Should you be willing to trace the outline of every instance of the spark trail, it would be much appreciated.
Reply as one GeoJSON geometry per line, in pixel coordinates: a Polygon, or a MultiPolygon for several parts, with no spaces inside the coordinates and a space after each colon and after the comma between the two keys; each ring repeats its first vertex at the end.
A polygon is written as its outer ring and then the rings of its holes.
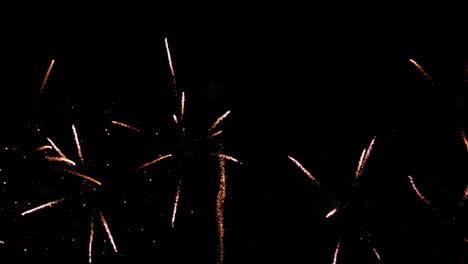
{"type": "Polygon", "coordinates": [[[410,62],[420,71],[423,76],[427,81],[431,81],[432,83],[432,78],[423,68],[419,63],[412,59],[409,59],[410,62]]]}
{"type": "Polygon", "coordinates": [[[42,95],[50,74],[52,69],[55,62],[55,61],[56,60],[52,59],[49,66],[42,83],[40,89],[40,95],[42,95]]]}
{"type": "Polygon", "coordinates": [[[419,199],[426,203],[427,205],[431,206],[431,204],[427,198],[421,193],[414,182],[413,177],[410,175],[408,175],[408,178],[410,182],[412,188],[415,192],[419,199]]]}

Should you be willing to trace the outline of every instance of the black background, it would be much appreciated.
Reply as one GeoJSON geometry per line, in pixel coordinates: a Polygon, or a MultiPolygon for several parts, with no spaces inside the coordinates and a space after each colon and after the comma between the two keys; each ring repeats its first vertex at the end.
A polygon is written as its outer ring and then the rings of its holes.
{"type": "Polygon", "coordinates": [[[107,186],[96,201],[107,217],[119,251],[115,255],[98,220],[95,225],[94,262],[141,263],[215,263],[217,258],[215,209],[218,177],[216,163],[206,157],[204,148],[182,166],[169,162],[156,165],[144,173],[132,170],[159,155],[176,151],[180,146],[174,135],[172,114],[178,111],[164,44],[166,36],[170,45],[178,89],[186,92],[186,125],[189,138],[203,138],[212,122],[229,109],[231,114],[222,122],[224,151],[243,163],[227,163],[227,198],[225,208],[225,263],[266,263],[282,259],[287,263],[331,263],[338,238],[341,242],[338,263],[377,263],[365,233],[385,263],[417,262],[460,263],[466,256],[466,207],[459,206],[467,183],[468,155],[460,133],[466,126],[466,54],[459,37],[432,14],[402,21],[401,16],[361,13],[337,13],[329,10],[272,12],[268,11],[237,12],[233,9],[185,15],[173,8],[139,11],[122,9],[118,12],[48,12],[9,20],[5,25],[2,56],[0,182],[1,186],[0,255],[3,263],[49,261],[84,264],[87,260],[90,216],[80,197],[25,216],[21,212],[46,202],[80,192],[82,186],[74,179],[61,180],[42,163],[34,149],[47,143],[46,137],[53,139],[70,158],[77,160],[71,125],[76,125],[87,166],[107,186]],[[169,226],[175,189],[174,174],[186,177],[175,229],[169,226]],[[364,173],[358,179],[359,186],[353,189],[354,173],[362,151],[375,136],[376,140],[364,173]],[[298,159],[322,184],[317,186],[288,159],[288,154],[298,159]],[[412,175],[419,189],[431,203],[430,207],[419,199],[410,184],[407,175],[412,175]],[[56,60],[43,94],[38,93],[51,58],[56,60]],[[142,132],[136,133],[111,124],[112,119],[141,128],[142,132]],[[416,60],[433,79],[427,81],[409,59],[416,60]],[[344,205],[348,207],[328,220],[324,216],[332,209],[344,205]]]}

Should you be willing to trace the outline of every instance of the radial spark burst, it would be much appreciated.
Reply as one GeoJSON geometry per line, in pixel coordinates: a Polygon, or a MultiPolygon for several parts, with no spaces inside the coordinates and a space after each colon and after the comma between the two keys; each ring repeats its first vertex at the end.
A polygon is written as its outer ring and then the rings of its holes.
{"type": "Polygon", "coordinates": [[[36,206],[22,212],[21,215],[24,216],[49,208],[54,207],[77,196],[83,203],[83,207],[89,207],[90,211],[90,232],[88,252],[89,263],[92,263],[95,222],[100,222],[105,231],[114,251],[117,252],[117,247],[102,208],[101,208],[98,196],[102,194],[103,183],[96,176],[92,176],[83,156],[79,137],[76,128],[72,125],[73,136],[76,149],[76,161],[67,156],[54,142],[51,138],[47,138],[48,144],[38,147],[35,151],[52,167],[51,174],[62,175],[62,178],[69,177],[75,177],[82,180],[77,182],[80,191],[77,193],[73,192],[68,195],[36,206]]]}
{"type": "MultiPolygon", "coordinates": [[[[240,163],[237,159],[223,152],[223,145],[221,137],[222,131],[219,127],[231,112],[227,111],[218,117],[210,126],[202,137],[193,137],[194,133],[186,128],[186,92],[176,87],[176,77],[168,41],[166,37],[164,41],[171,77],[171,83],[173,87],[176,99],[177,105],[175,113],[171,117],[175,126],[175,134],[177,134],[177,141],[175,144],[174,149],[162,154],[158,155],[153,159],[145,162],[136,168],[136,171],[144,171],[161,162],[172,160],[176,162],[178,169],[184,168],[186,160],[196,156],[207,156],[215,158],[219,166],[219,179],[218,190],[216,200],[216,214],[218,229],[218,264],[224,263],[224,213],[223,213],[226,196],[226,173],[225,171],[226,161],[240,163]]],[[[170,222],[172,228],[176,226],[177,214],[178,208],[180,204],[184,182],[184,176],[176,174],[176,181],[175,194],[170,222]]],[[[118,121],[113,120],[111,124],[138,132],[142,132],[140,128],[118,121]]]]}
{"type": "MultiPolygon", "coordinates": [[[[367,148],[364,148],[361,155],[356,169],[354,173],[353,192],[359,184],[358,178],[363,174],[371,152],[374,146],[376,138],[375,136],[370,142],[367,148]]],[[[328,219],[335,217],[344,217],[346,218],[351,217],[352,212],[350,211],[352,207],[353,201],[346,200],[341,203],[341,205],[331,209],[326,213],[325,218],[328,219]]],[[[377,261],[381,261],[381,256],[371,242],[370,235],[367,229],[365,228],[361,231],[360,238],[361,240],[365,240],[368,244],[372,251],[372,253],[377,261]]],[[[294,165],[298,168],[307,176],[318,186],[322,186],[316,177],[301,164],[298,160],[291,156],[287,157],[292,161],[294,165]]],[[[341,235],[337,240],[332,263],[338,263],[339,255],[340,245],[343,239],[341,235]]],[[[341,230],[342,233],[345,230],[341,230]]],[[[359,228],[360,230],[363,228],[359,228]]]]}

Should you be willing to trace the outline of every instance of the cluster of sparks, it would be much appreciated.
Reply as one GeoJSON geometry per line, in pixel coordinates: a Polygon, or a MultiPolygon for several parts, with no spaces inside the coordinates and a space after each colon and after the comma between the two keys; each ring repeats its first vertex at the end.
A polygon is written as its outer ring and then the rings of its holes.
{"type": "MultiPolygon", "coordinates": [[[[79,165],[74,161],[65,155],[55,143],[49,138],[47,138],[49,145],[44,145],[36,149],[36,151],[44,152],[44,157],[47,161],[60,163],[66,166],[66,169],[56,169],[59,171],[66,173],[67,175],[80,177],[85,183],[91,182],[94,190],[103,184],[100,181],[80,170],[76,167],[84,167],[85,165],[84,159],[82,153],[81,146],[77,131],[74,125],[72,125],[72,129],[78,157],[79,157],[79,165]],[[49,150],[53,150],[55,155],[51,156],[48,153],[49,150]]],[[[90,217],[90,233],[88,251],[88,255],[89,263],[92,263],[94,232],[94,218],[97,216],[104,228],[115,252],[118,252],[117,247],[111,232],[107,221],[102,211],[98,208],[93,208],[93,213],[90,217]]],[[[61,198],[45,203],[25,211],[20,214],[23,216],[27,215],[46,208],[52,207],[66,200],[69,197],[61,197],[61,198]]]]}
{"type": "MultiPolygon", "coordinates": [[[[49,162],[61,164],[57,170],[69,175],[81,178],[84,182],[92,184],[94,190],[103,184],[100,181],[80,169],[85,167],[85,163],[78,134],[73,124],[72,129],[77,153],[78,161],[73,160],[64,154],[61,150],[51,139],[47,138],[49,144],[39,147],[35,151],[43,153],[43,158],[49,162]],[[53,155],[48,154],[53,150],[53,155]]],[[[224,263],[224,237],[225,233],[224,224],[224,205],[226,197],[226,174],[225,169],[226,161],[240,163],[237,159],[224,153],[222,144],[218,143],[216,150],[210,154],[217,159],[219,166],[219,183],[216,201],[216,214],[218,233],[218,264],[224,263]]],[[[165,38],[165,44],[172,82],[179,105],[178,112],[171,117],[184,136],[186,131],[184,126],[185,110],[185,92],[177,90],[175,73],[167,38],[165,38]]],[[[90,216],[90,233],[88,247],[88,262],[92,263],[94,234],[96,218],[101,223],[105,230],[114,251],[118,252],[116,244],[105,216],[99,208],[93,208],[93,212],[90,216]]],[[[358,184],[358,178],[363,174],[376,139],[374,136],[367,147],[363,149],[354,174],[354,185],[358,184]]],[[[210,140],[222,134],[222,130],[218,129],[219,125],[231,112],[227,111],[213,122],[207,131],[207,140],[210,140]]],[[[171,216],[171,228],[175,227],[177,213],[181,192],[182,180],[178,178],[171,216]]],[[[62,197],[21,212],[22,217],[64,202],[68,197],[62,197]]],[[[160,162],[175,157],[174,153],[165,153],[150,161],[144,163],[135,169],[138,172],[160,162]]],[[[288,156],[289,160],[317,185],[321,185],[318,179],[309,171],[294,157],[288,156]]],[[[431,202],[424,196],[415,183],[412,175],[407,175],[410,185],[417,197],[431,208],[431,202]]],[[[431,76],[414,59],[408,60],[418,69],[426,80],[432,82],[431,76]]],[[[40,89],[40,94],[42,95],[55,61],[51,60],[40,89]]],[[[366,230],[363,235],[370,246],[375,257],[378,261],[382,260],[380,254],[370,241],[369,234],[366,230]]],[[[142,132],[141,129],[113,119],[112,124],[137,132],[142,132]]],[[[337,264],[341,243],[341,237],[338,237],[333,257],[332,263],[337,264]]],[[[343,208],[333,208],[325,215],[326,219],[330,218],[343,208]]],[[[468,138],[463,130],[460,135],[468,151],[468,138]]],[[[463,205],[468,197],[468,185],[465,190],[460,204],[463,205]]],[[[468,238],[464,238],[464,242],[468,242],[468,238]]],[[[0,244],[4,244],[4,241],[0,240],[0,244]]]]}
{"type": "MultiPolygon", "coordinates": [[[[222,152],[223,147],[222,143],[218,143],[217,150],[210,154],[218,160],[219,166],[219,183],[216,201],[216,216],[218,228],[218,263],[220,264],[224,263],[224,236],[225,232],[224,227],[224,205],[226,197],[226,181],[225,164],[226,160],[239,163],[238,159],[235,158],[222,152]]],[[[186,129],[184,125],[186,97],[184,91],[179,92],[176,86],[176,78],[167,37],[165,40],[165,44],[169,67],[170,68],[171,78],[175,93],[176,98],[179,98],[179,102],[178,113],[173,114],[172,118],[174,122],[178,127],[182,137],[185,137],[186,129]]],[[[223,120],[225,120],[231,111],[227,111],[217,118],[208,129],[206,140],[210,140],[222,134],[222,130],[218,130],[218,127],[223,120]]],[[[173,206],[171,221],[171,225],[174,229],[180,198],[182,181],[180,178],[177,183],[173,206]]],[[[134,170],[138,171],[143,170],[164,160],[174,157],[174,153],[168,153],[159,156],[152,160],[143,164],[134,170]]],[[[112,124],[130,129],[136,132],[141,132],[140,129],[122,122],[113,120],[112,124]]]]}
{"type": "MultiPolygon", "coordinates": [[[[366,166],[368,159],[375,143],[376,137],[373,137],[367,148],[364,148],[360,157],[355,173],[354,186],[358,185],[357,178],[362,175],[366,166]]],[[[287,156],[294,164],[296,166],[307,176],[318,186],[320,186],[320,182],[314,177],[312,173],[303,166],[298,160],[291,156],[287,156]]],[[[366,240],[370,246],[377,260],[380,261],[381,257],[377,250],[370,241],[368,232],[365,230],[365,235],[366,240]]],[[[333,258],[333,264],[337,263],[340,247],[341,242],[341,238],[339,236],[333,258]]],[[[326,219],[330,218],[336,214],[340,210],[344,208],[332,208],[325,216],[326,219]]]]}

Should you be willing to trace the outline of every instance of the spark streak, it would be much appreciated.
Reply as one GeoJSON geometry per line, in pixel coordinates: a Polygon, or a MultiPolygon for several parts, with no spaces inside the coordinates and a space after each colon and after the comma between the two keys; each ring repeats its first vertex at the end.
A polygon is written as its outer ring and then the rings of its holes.
{"type": "Polygon", "coordinates": [[[210,139],[217,136],[222,134],[222,130],[218,131],[210,135],[209,136],[210,139]]]}
{"type": "Polygon", "coordinates": [[[240,162],[235,158],[231,156],[221,153],[213,153],[211,154],[219,158],[228,160],[238,163],[240,162]]]}
{"type": "Polygon", "coordinates": [[[154,160],[144,164],[136,169],[137,171],[147,167],[156,163],[167,158],[171,157],[173,155],[171,154],[166,154],[168,155],[164,155],[159,157],[154,160]]]}
{"type": "Polygon", "coordinates": [[[141,132],[140,129],[137,128],[121,122],[115,121],[111,121],[111,123],[112,123],[119,126],[130,129],[137,132],[141,132]]]}
{"type": "Polygon", "coordinates": [[[92,263],[92,251],[93,247],[92,247],[94,236],[94,221],[93,216],[91,216],[90,229],[90,236],[88,246],[88,262],[91,263],[92,263]]]}
{"type": "Polygon", "coordinates": [[[103,184],[99,181],[91,177],[73,170],[60,169],[59,171],[60,171],[73,175],[80,177],[89,181],[93,182],[98,185],[102,185],[103,184]]]}
{"type": "Polygon", "coordinates": [[[117,248],[112,235],[110,229],[106,220],[102,212],[103,211],[99,211],[100,218],[103,225],[109,238],[115,252],[117,252],[117,248]]]}
{"type": "Polygon", "coordinates": [[[337,209],[335,208],[331,210],[326,216],[326,218],[328,218],[334,215],[337,211],[337,209]]]}
{"type": "Polygon", "coordinates": [[[179,179],[177,186],[177,188],[175,198],[173,209],[172,217],[171,222],[172,227],[174,228],[175,224],[176,215],[177,213],[178,203],[180,195],[181,182],[179,179]]]}
{"type": "Polygon", "coordinates": [[[468,151],[468,139],[464,131],[462,129],[461,131],[461,135],[464,143],[468,151]]]}
{"type": "Polygon", "coordinates": [[[52,146],[53,148],[61,157],[66,158],[67,158],[66,155],[61,152],[61,151],[53,141],[49,138],[47,138],[47,139],[52,146]]]}
{"type": "Polygon", "coordinates": [[[364,233],[365,233],[365,236],[366,234],[365,238],[367,242],[370,246],[374,254],[378,261],[382,260],[381,259],[380,255],[377,250],[373,245],[371,242],[370,235],[370,234],[366,229],[364,233]]]}
{"type": "Polygon", "coordinates": [[[40,94],[42,95],[46,84],[49,77],[51,71],[55,62],[55,61],[56,60],[52,59],[49,66],[42,83],[40,89],[40,94]]]}
{"type": "Polygon", "coordinates": [[[228,111],[226,112],[215,121],[210,128],[209,131],[211,131],[217,127],[225,118],[229,115],[230,111],[228,111]]]}
{"type": "Polygon", "coordinates": [[[41,205],[26,211],[21,214],[23,216],[34,212],[42,209],[47,207],[51,207],[58,203],[62,202],[65,198],[61,198],[56,200],[55,200],[41,205]]]}
{"type": "Polygon", "coordinates": [[[183,121],[184,118],[185,106],[185,92],[182,91],[181,98],[181,102],[180,117],[183,121]]]}
{"type": "Polygon", "coordinates": [[[368,159],[372,150],[376,137],[374,137],[371,141],[368,147],[363,149],[358,165],[355,175],[356,179],[357,178],[362,174],[365,167],[368,159]]]}
{"type": "Polygon", "coordinates": [[[425,71],[421,65],[414,60],[413,59],[409,59],[412,64],[416,66],[416,67],[422,74],[426,80],[431,81],[432,81],[432,79],[430,75],[425,71]]]}
{"type": "Polygon", "coordinates": [[[338,263],[337,262],[337,259],[339,251],[341,240],[339,237],[336,247],[334,254],[333,263],[334,264],[338,263]]]}
{"type": "Polygon", "coordinates": [[[408,177],[410,181],[411,185],[413,189],[420,199],[426,203],[426,204],[430,206],[430,202],[422,195],[416,186],[411,175],[408,176],[408,177]]]}
{"type": "Polygon", "coordinates": [[[75,162],[67,158],[61,157],[55,157],[47,156],[45,157],[48,161],[57,162],[64,162],[72,166],[75,166],[76,164],[75,162]]]}
{"type": "Polygon", "coordinates": [[[461,206],[462,205],[463,205],[465,201],[468,197],[468,185],[465,189],[464,194],[462,198],[461,206]]]}
{"type": "MultiPolygon", "coordinates": [[[[172,81],[175,89],[176,86],[176,81],[175,74],[172,61],[171,55],[169,47],[168,40],[169,39],[165,38],[165,43],[166,51],[168,59],[168,61],[171,73],[172,81]]],[[[177,90],[175,90],[176,95],[176,99],[178,97],[177,90]]]]}
{"type": "Polygon", "coordinates": [[[79,141],[78,134],[74,125],[72,125],[72,128],[75,141],[77,149],[78,155],[80,159],[82,165],[84,165],[84,160],[82,155],[81,146],[79,141]]]}
{"type": "Polygon", "coordinates": [[[219,188],[217,196],[217,200],[216,211],[218,227],[218,236],[219,249],[218,264],[222,264],[224,261],[224,235],[225,231],[224,226],[224,217],[223,212],[226,194],[226,185],[225,164],[225,160],[223,157],[219,157],[220,173],[220,177],[219,188]]]}
{"type": "Polygon", "coordinates": [[[52,146],[46,145],[39,147],[34,150],[35,151],[42,151],[48,149],[53,149],[52,146]]]}
{"type": "Polygon", "coordinates": [[[302,164],[297,161],[297,160],[290,156],[287,157],[299,168],[311,179],[318,185],[320,185],[319,181],[306,169],[305,168],[302,164]]]}

